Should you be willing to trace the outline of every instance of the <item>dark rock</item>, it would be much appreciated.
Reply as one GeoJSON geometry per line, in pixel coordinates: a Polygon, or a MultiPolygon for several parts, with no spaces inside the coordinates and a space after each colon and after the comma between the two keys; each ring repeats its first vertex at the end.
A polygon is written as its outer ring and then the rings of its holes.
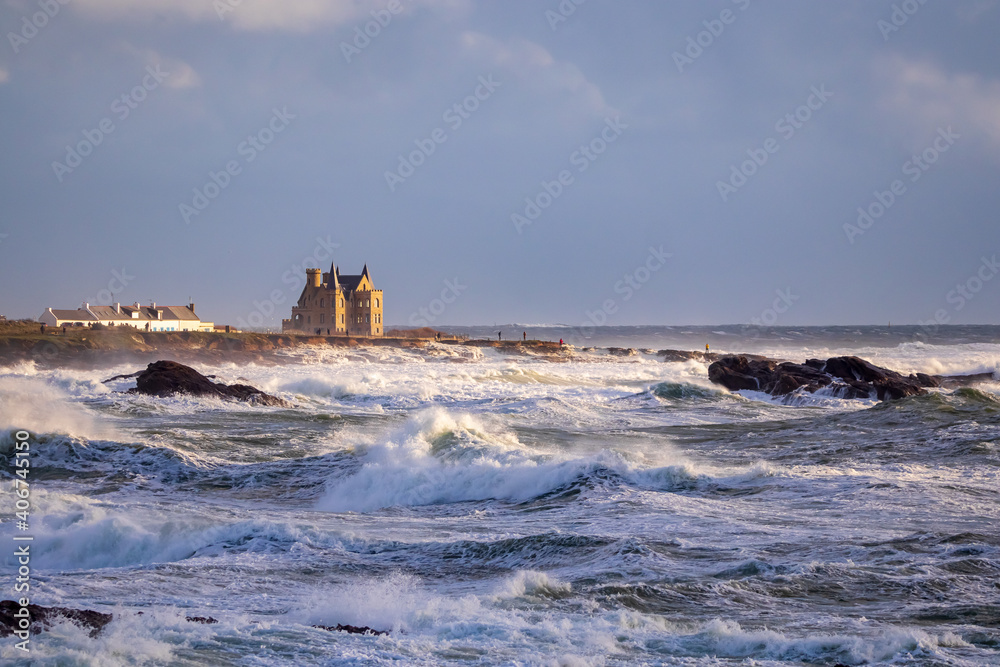
{"type": "Polygon", "coordinates": [[[335,626],[313,625],[312,627],[328,631],[346,632],[350,634],[375,635],[388,635],[388,631],[381,631],[373,629],[367,626],[363,626],[343,625],[339,624],[335,626]]]}
{"type": "Polygon", "coordinates": [[[832,395],[849,399],[877,397],[880,401],[925,394],[928,387],[948,386],[950,382],[961,382],[961,379],[927,375],[922,373],[906,376],[894,371],[876,366],[865,360],[852,356],[837,357],[826,360],[809,359],[803,365],[740,355],[723,357],[709,367],[709,379],[732,391],[747,390],[759,390],[774,396],[784,396],[800,389],[810,393],[827,387],[832,395]]]}
{"type": "Polygon", "coordinates": [[[717,359],[718,355],[712,353],[708,353],[697,351],[664,349],[656,352],[657,356],[663,357],[663,361],[668,362],[680,362],[692,360],[705,361],[713,361],[717,359]]]}
{"type": "MultiPolygon", "coordinates": [[[[134,374],[137,386],[128,392],[164,397],[180,393],[198,396],[210,396],[244,401],[259,405],[286,407],[291,407],[289,403],[280,398],[268,394],[248,385],[240,384],[227,385],[214,382],[192,368],[173,361],[159,361],[149,364],[145,370],[134,374]]],[[[131,376],[118,376],[109,380],[131,376]]]]}
{"type": "MultiPolygon", "coordinates": [[[[105,626],[113,620],[113,614],[87,610],[82,610],[59,607],[45,607],[33,604],[28,604],[27,608],[30,618],[29,631],[34,634],[40,631],[49,629],[52,625],[67,620],[71,621],[85,629],[90,629],[90,637],[96,637],[105,626]]],[[[0,604],[0,636],[11,636],[15,630],[21,630],[18,623],[19,619],[14,616],[15,612],[19,612],[22,608],[18,603],[12,600],[2,600],[0,604]]]]}
{"type": "MultiPolygon", "coordinates": [[[[662,357],[664,362],[680,362],[692,360],[707,362],[713,362],[718,360],[727,355],[710,352],[683,350],[664,349],[656,351],[656,355],[662,357]]],[[[751,354],[740,355],[752,360],[765,360],[763,356],[751,354]]]]}
{"type": "Polygon", "coordinates": [[[609,347],[607,352],[611,355],[616,356],[634,356],[639,352],[633,348],[629,348],[609,347]]]}
{"type": "Polygon", "coordinates": [[[216,624],[220,622],[218,620],[212,617],[194,616],[188,616],[184,618],[186,621],[191,622],[203,624],[216,624]]]}

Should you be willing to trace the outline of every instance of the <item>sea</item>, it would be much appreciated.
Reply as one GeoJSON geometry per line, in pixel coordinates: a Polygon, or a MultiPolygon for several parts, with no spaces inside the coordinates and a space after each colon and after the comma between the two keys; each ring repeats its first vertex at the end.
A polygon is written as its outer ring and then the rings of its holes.
{"type": "Polygon", "coordinates": [[[28,654],[0,637],[0,663],[7,665],[906,665],[934,666],[1000,665],[1000,382],[885,402],[803,394],[778,399],[756,392],[733,393],[710,383],[704,360],[664,361],[663,349],[754,353],[793,361],[851,354],[904,373],[967,374],[1000,371],[1000,326],[884,326],[852,327],[576,327],[517,324],[448,328],[470,339],[564,339],[562,354],[435,342],[422,347],[303,347],[284,351],[266,363],[191,364],[221,381],[247,383],[284,398],[292,408],[267,407],[184,396],[157,398],[126,393],[135,380],[102,381],[140,368],[130,362],[89,369],[36,367],[32,362],[0,368],[0,598],[15,599],[16,536],[30,536],[30,602],[112,613],[115,619],[96,635],[67,621],[31,636],[28,654]],[[15,524],[15,444],[20,428],[30,433],[30,515],[26,531],[15,524]],[[366,626],[389,634],[350,634],[315,626],[366,626]]]}

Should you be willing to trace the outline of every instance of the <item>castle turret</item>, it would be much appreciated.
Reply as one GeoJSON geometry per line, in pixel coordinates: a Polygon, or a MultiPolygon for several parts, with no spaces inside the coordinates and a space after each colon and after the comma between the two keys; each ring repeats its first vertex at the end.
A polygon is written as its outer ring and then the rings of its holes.
{"type": "Polygon", "coordinates": [[[322,271],[317,268],[311,268],[306,270],[307,276],[307,285],[314,287],[320,287],[322,283],[322,271]]]}

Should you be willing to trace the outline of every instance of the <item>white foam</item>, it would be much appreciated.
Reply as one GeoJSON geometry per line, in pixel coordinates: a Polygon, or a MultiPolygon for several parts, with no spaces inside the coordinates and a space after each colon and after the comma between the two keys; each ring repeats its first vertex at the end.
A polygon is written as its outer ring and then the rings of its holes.
{"type": "Polygon", "coordinates": [[[328,511],[367,511],[395,505],[421,505],[489,499],[526,500],[569,483],[599,465],[600,461],[583,459],[560,461],[524,448],[512,433],[491,431],[470,414],[454,417],[441,407],[420,412],[384,442],[370,446],[363,453],[364,467],[354,476],[332,481],[325,496],[317,506],[328,511]]]}
{"type": "Polygon", "coordinates": [[[394,572],[384,577],[363,578],[315,592],[300,607],[304,611],[292,614],[292,618],[309,625],[330,625],[344,624],[365,626],[393,633],[427,631],[478,615],[481,605],[478,598],[471,595],[455,598],[434,594],[426,590],[419,578],[398,572],[394,572]]]}
{"type": "Polygon", "coordinates": [[[563,598],[571,595],[571,586],[546,573],[532,570],[520,570],[504,581],[498,586],[494,594],[494,599],[499,600],[518,598],[563,598]]]}
{"type": "Polygon", "coordinates": [[[317,504],[318,509],[335,512],[367,512],[391,506],[414,506],[493,499],[521,502],[558,490],[601,471],[608,471],[621,477],[625,482],[664,490],[685,489],[716,476],[736,476],[732,481],[744,481],[773,473],[773,469],[725,470],[697,466],[676,453],[667,443],[658,442],[655,449],[603,450],[584,456],[558,451],[542,451],[523,446],[514,434],[467,414],[454,415],[442,408],[434,408],[417,413],[404,426],[377,443],[362,448],[363,468],[351,476],[332,479],[323,498],[317,504]]]}
{"type": "Polygon", "coordinates": [[[87,438],[109,438],[115,436],[115,428],[105,419],[99,420],[83,406],[73,401],[66,391],[39,377],[11,375],[0,376],[0,430],[24,429],[33,433],[64,434],[87,438]]]}

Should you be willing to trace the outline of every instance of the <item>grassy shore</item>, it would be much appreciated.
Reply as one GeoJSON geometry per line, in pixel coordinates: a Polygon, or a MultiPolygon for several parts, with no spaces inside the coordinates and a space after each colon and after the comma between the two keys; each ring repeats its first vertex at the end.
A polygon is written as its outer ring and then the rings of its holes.
{"type": "MultiPolygon", "coordinates": [[[[406,348],[423,347],[435,341],[437,332],[424,336],[402,335],[379,338],[252,333],[164,332],[147,332],[128,327],[113,327],[97,329],[70,327],[65,330],[48,327],[42,332],[40,324],[22,321],[0,323],[0,366],[7,366],[30,361],[41,367],[94,367],[125,363],[148,363],[162,358],[191,363],[216,363],[228,361],[246,363],[281,364],[287,359],[280,351],[307,346],[353,347],[382,346],[406,348]]],[[[444,334],[439,343],[493,348],[512,353],[560,353],[559,343],[546,341],[507,341],[463,340],[444,334]]]]}

